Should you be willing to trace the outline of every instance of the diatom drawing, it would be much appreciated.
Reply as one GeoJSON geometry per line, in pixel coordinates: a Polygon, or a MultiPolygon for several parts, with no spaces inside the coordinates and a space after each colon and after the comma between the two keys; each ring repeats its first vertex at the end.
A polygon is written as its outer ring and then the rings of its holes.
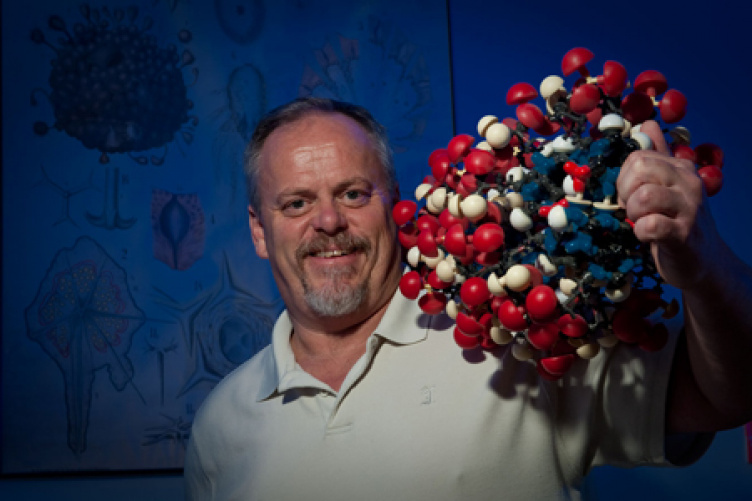
{"type": "Polygon", "coordinates": [[[235,43],[243,45],[253,42],[257,37],[263,25],[266,10],[263,0],[215,0],[214,2],[216,15],[221,28],[227,37],[235,43]]]}
{"type": "Polygon", "coordinates": [[[158,444],[162,442],[172,442],[176,443],[185,449],[189,438],[192,422],[185,420],[180,416],[174,418],[166,415],[161,415],[168,422],[145,429],[145,436],[142,445],[146,446],[158,444]]]}
{"type": "Polygon", "coordinates": [[[158,290],[162,297],[161,304],[176,312],[185,335],[193,366],[192,373],[178,394],[183,395],[201,383],[216,384],[219,380],[270,342],[272,327],[280,308],[279,302],[267,302],[241,287],[226,257],[221,266],[221,275],[212,287],[186,304],[179,304],[162,291],[158,290]]]}
{"type": "Polygon", "coordinates": [[[203,255],[205,243],[205,219],[202,207],[197,194],[175,194],[155,188],[152,192],[152,214],[151,218],[153,234],[153,251],[155,258],[165,263],[171,268],[183,271],[189,268],[203,255]]]}
{"type": "MultiPolygon", "coordinates": [[[[32,94],[32,105],[37,103],[35,96],[38,91],[46,94],[54,112],[55,120],[51,126],[43,121],[34,123],[34,132],[45,135],[52,127],[76,139],[87,148],[100,150],[100,163],[107,163],[112,153],[128,153],[140,163],[145,164],[149,161],[145,155],[133,156],[133,153],[166,146],[179,131],[186,142],[192,141],[192,133],[187,125],[190,121],[195,127],[197,119],[188,115],[193,106],[188,96],[182,70],[196,62],[193,54],[185,48],[180,56],[175,45],[160,47],[151,32],[153,18],[143,17],[138,26],[138,7],[93,9],[84,3],[79,10],[86,23],[75,23],[71,32],[61,16],[49,16],[48,27],[61,35],[56,46],[49,42],[41,29],[33,29],[31,37],[35,43],[47,45],[55,52],[49,79],[51,93],[36,89],[32,94]]],[[[184,44],[193,39],[189,30],[181,30],[177,38],[184,44]]],[[[151,157],[152,164],[162,164],[164,155],[151,157]]],[[[193,67],[194,78],[199,71],[193,67]]]]}
{"type": "Polygon", "coordinates": [[[402,30],[387,21],[370,15],[357,38],[349,38],[340,34],[330,36],[321,48],[315,50],[304,68],[299,89],[299,96],[315,96],[332,98],[366,105],[387,128],[395,152],[405,151],[422,137],[432,110],[432,96],[429,70],[420,48],[411,42],[402,30]]]}
{"type": "MultiPolygon", "coordinates": [[[[94,9],[83,3],[79,9],[84,22],[76,22],[70,31],[65,19],[58,15],[49,16],[47,28],[60,35],[54,46],[41,29],[34,29],[31,34],[32,42],[49,46],[55,53],[49,78],[50,92],[36,88],[31,95],[32,106],[38,105],[37,94],[45,95],[55,115],[51,125],[44,121],[37,121],[33,128],[37,135],[44,136],[51,130],[63,131],[86,147],[100,152],[99,163],[108,164],[113,154],[126,154],[140,165],[163,165],[168,145],[178,136],[186,145],[193,142],[193,129],[198,123],[197,117],[188,115],[194,104],[188,99],[188,89],[183,72],[190,68],[194,82],[198,75],[193,54],[186,48],[179,54],[177,45],[171,44],[161,47],[152,32],[153,19],[147,16],[139,18],[138,7],[94,9]]],[[[93,225],[108,229],[128,229],[136,222],[135,218],[121,218],[119,210],[119,171],[106,170],[105,199],[101,215],[87,214],[88,221],[93,225]]],[[[184,45],[192,40],[191,31],[184,29],[178,32],[177,39],[184,45]]]]}
{"type": "Polygon", "coordinates": [[[217,181],[227,180],[230,185],[229,201],[233,202],[243,186],[243,173],[242,166],[244,150],[259,120],[267,110],[267,92],[265,79],[260,70],[252,64],[246,63],[232,70],[226,87],[221,91],[227,103],[214,113],[222,121],[213,145],[216,162],[215,174],[217,181]]]}
{"type": "Polygon", "coordinates": [[[53,180],[49,175],[43,165],[41,169],[44,179],[44,183],[39,183],[51,186],[56,191],[57,191],[62,199],[62,215],[53,225],[57,225],[67,221],[76,226],[78,226],[71,216],[71,206],[70,205],[72,197],[91,188],[91,174],[90,174],[86,184],[83,184],[73,189],[68,189],[63,185],[53,180]]]}
{"type": "Polygon", "coordinates": [[[68,425],[68,447],[78,455],[86,450],[86,438],[95,372],[107,367],[110,380],[117,391],[122,391],[132,381],[133,369],[127,355],[133,335],[144,322],[144,314],[135,303],[128,287],[125,270],[115,263],[102,247],[88,237],[80,237],[72,248],[63,248],[55,256],[45,277],[40,284],[36,297],[25,313],[28,337],[40,344],[45,351],[57,364],[64,377],[68,425]]]}

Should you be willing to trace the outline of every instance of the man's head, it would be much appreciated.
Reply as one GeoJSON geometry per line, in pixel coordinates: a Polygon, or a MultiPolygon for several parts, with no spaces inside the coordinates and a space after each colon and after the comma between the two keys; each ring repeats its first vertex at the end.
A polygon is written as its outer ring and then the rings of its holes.
{"type": "Polygon", "coordinates": [[[308,115],[316,113],[337,113],[347,116],[359,124],[370,138],[376,151],[389,182],[390,192],[397,193],[397,177],[386,129],[372,117],[370,113],[363,107],[349,103],[327,99],[311,97],[297,99],[274,109],[264,116],[258,124],[245,151],[244,160],[244,167],[246,178],[248,199],[251,207],[257,207],[259,202],[258,187],[259,160],[263,146],[267,138],[277,129],[286,124],[294,122],[308,115]]]}
{"type": "Polygon", "coordinates": [[[386,304],[396,287],[400,274],[400,254],[391,209],[397,198],[395,177],[383,129],[361,108],[337,102],[310,99],[298,101],[274,111],[260,123],[246,154],[246,171],[249,178],[250,224],[257,255],[269,259],[279,289],[291,315],[312,320],[339,319],[339,326],[360,322],[386,304]]]}

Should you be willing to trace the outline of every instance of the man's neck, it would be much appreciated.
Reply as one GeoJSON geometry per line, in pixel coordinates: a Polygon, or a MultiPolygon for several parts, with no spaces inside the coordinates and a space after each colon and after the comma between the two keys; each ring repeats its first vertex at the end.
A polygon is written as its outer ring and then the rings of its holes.
{"type": "Polygon", "coordinates": [[[308,373],[338,391],[352,367],[366,351],[367,340],[375,330],[385,313],[389,303],[387,302],[373,314],[360,321],[348,322],[341,318],[331,319],[319,319],[315,322],[300,322],[292,317],[293,333],[290,342],[296,362],[308,373]]]}

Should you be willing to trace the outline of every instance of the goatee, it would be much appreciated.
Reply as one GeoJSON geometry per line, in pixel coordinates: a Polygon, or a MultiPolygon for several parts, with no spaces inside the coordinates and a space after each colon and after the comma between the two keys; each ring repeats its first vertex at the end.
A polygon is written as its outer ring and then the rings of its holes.
{"type": "MultiPolygon", "coordinates": [[[[314,312],[323,317],[334,317],[346,315],[355,312],[366,298],[369,284],[367,276],[361,283],[350,284],[347,279],[357,274],[358,270],[353,266],[343,266],[341,267],[329,267],[317,271],[324,279],[323,284],[315,288],[310,282],[304,272],[301,277],[305,301],[314,312]]],[[[303,270],[303,262],[306,257],[335,248],[340,251],[347,253],[359,252],[370,253],[371,245],[368,240],[345,233],[339,233],[333,236],[318,234],[311,241],[303,243],[296,251],[296,256],[300,269],[303,270]]]]}

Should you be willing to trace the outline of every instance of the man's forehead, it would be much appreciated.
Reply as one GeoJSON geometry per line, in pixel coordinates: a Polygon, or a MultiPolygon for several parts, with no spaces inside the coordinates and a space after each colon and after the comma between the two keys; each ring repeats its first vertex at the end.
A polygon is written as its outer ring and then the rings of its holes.
{"type": "Polygon", "coordinates": [[[300,146],[294,149],[292,153],[295,162],[300,164],[314,162],[334,158],[336,157],[336,152],[337,148],[335,143],[330,142],[320,145],[305,146],[300,146]]]}
{"type": "Polygon", "coordinates": [[[361,143],[365,145],[370,145],[371,141],[364,128],[353,119],[340,113],[317,112],[307,114],[281,126],[270,135],[269,139],[288,141],[302,145],[323,135],[336,135],[345,138],[348,143],[361,143]]]}

